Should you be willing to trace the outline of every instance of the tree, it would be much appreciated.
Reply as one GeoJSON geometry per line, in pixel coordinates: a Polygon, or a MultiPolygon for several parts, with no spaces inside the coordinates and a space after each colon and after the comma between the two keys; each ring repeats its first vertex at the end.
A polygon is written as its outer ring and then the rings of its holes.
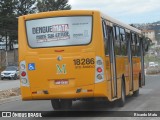
{"type": "Polygon", "coordinates": [[[1,38],[5,38],[6,40],[6,49],[8,45],[7,46],[8,42],[11,50],[12,48],[13,44],[18,38],[18,21],[17,17],[21,15],[23,15],[33,13],[35,12],[35,9],[34,4],[37,2],[34,0],[0,0],[0,36],[1,38]]]}
{"type": "Polygon", "coordinates": [[[14,14],[15,6],[17,4],[17,0],[0,0],[0,15],[3,16],[9,16],[14,14]]]}
{"type": "Polygon", "coordinates": [[[1,16],[0,19],[0,34],[2,38],[5,38],[6,42],[6,49],[9,44],[10,49],[14,48],[12,47],[14,40],[17,40],[18,36],[17,32],[18,26],[18,21],[16,17],[12,15],[13,16],[1,16]]]}
{"type": "Polygon", "coordinates": [[[17,0],[17,4],[15,6],[15,12],[17,16],[24,15],[28,14],[35,13],[36,9],[35,4],[36,4],[36,0],[17,0]]]}
{"type": "Polygon", "coordinates": [[[37,8],[39,12],[51,11],[62,10],[70,10],[71,9],[71,5],[68,4],[68,0],[38,0],[37,3],[37,8]]]}

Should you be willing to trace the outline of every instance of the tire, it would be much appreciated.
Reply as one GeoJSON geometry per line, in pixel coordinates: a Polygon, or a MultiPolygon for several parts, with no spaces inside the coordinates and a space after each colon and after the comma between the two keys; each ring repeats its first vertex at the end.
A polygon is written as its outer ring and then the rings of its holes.
{"type": "Polygon", "coordinates": [[[13,78],[13,80],[17,80],[17,74],[15,74],[13,78]]]}
{"type": "Polygon", "coordinates": [[[5,79],[3,78],[2,76],[1,80],[5,79]]]}
{"type": "Polygon", "coordinates": [[[139,87],[142,87],[142,84],[141,73],[139,73],[139,87]]]}
{"type": "Polygon", "coordinates": [[[133,96],[135,97],[139,96],[139,89],[133,92],[133,96]]]}
{"type": "Polygon", "coordinates": [[[72,100],[70,99],[61,99],[60,105],[61,109],[65,110],[66,109],[71,109],[72,105],[72,100]]]}
{"type": "Polygon", "coordinates": [[[56,110],[60,109],[60,100],[58,99],[53,99],[55,100],[51,100],[51,103],[54,110],[56,110]]]}
{"type": "Polygon", "coordinates": [[[118,105],[119,107],[123,107],[125,104],[126,99],[125,92],[125,85],[124,80],[122,80],[122,84],[121,97],[118,101],[118,105]]]}

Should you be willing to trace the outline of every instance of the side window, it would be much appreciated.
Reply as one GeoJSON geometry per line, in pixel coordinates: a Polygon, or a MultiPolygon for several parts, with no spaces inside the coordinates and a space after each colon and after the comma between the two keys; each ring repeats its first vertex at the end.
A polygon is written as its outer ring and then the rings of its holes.
{"type": "Polygon", "coordinates": [[[140,56],[140,38],[138,34],[137,36],[137,46],[136,53],[137,51],[137,56],[140,56]]]}
{"type": "Polygon", "coordinates": [[[125,29],[121,28],[120,29],[120,45],[121,55],[125,56],[127,54],[127,50],[126,41],[125,29]]]}
{"type": "Polygon", "coordinates": [[[132,56],[135,56],[135,50],[136,52],[135,48],[136,44],[135,34],[134,33],[130,33],[132,34],[131,40],[131,44],[132,56]]]}
{"type": "Polygon", "coordinates": [[[118,41],[120,37],[120,33],[119,28],[120,27],[116,26],[116,38],[118,41]]]}
{"type": "Polygon", "coordinates": [[[106,25],[105,21],[103,19],[102,24],[103,30],[103,34],[104,38],[107,38],[106,25]]]}
{"type": "Polygon", "coordinates": [[[107,26],[105,22],[105,20],[103,20],[102,23],[103,33],[104,41],[105,55],[108,55],[109,54],[108,45],[108,39],[106,38],[108,38],[107,34],[108,36],[107,31],[107,26]]]}
{"type": "Polygon", "coordinates": [[[127,48],[126,53],[128,56],[130,54],[129,47],[130,46],[129,42],[131,37],[130,38],[130,33],[126,32],[126,50],[127,48]]]}
{"type": "Polygon", "coordinates": [[[120,47],[121,49],[120,44],[120,31],[118,26],[115,26],[117,27],[113,27],[115,28],[115,32],[114,45],[115,55],[120,55],[121,53],[121,51],[120,47]]]}
{"type": "Polygon", "coordinates": [[[117,39],[116,28],[116,26],[113,26],[113,33],[114,39],[117,39]]]}
{"type": "Polygon", "coordinates": [[[138,43],[137,45],[138,41],[138,36],[139,35],[135,34],[135,56],[137,56],[138,52],[138,45],[137,47],[138,43]]]}

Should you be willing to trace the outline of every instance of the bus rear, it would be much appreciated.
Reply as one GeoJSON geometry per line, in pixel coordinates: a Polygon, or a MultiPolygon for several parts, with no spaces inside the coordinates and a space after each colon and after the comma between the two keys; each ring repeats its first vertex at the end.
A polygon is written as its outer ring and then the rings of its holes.
{"type": "Polygon", "coordinates": [[[55,109],[60,107],[60,104],[67,105],[71,105],[71,101],[74,99],[85,98],[102,97],[106,96],[105,80],[104,75],[104,63],[102,57],[103,53],[98,51],[102,51],[104,50],[96,50],[104,47],[99,46],[102,42],[103,37],[102,32],[101,24],[100,13],[95,11],[59,11],[57,12],[50,12],[21,16],[19,19],[19,60],[21,76],[21,85],[22,99],[25,100],[52,99],[52,104],[55,109]],[[98,46],[97,42],[100,43],[98,46]],[[99,39],[99,41],[96,40],[99,39]]]}

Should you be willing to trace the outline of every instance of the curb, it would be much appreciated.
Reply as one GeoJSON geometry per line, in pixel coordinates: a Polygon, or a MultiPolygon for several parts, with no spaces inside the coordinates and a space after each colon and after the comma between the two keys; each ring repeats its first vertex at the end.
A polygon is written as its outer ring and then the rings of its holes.
{"type": "Polygon", "coordinates": [[[21,95],[17,96],[15,96],[7,98],[1,99],[0,100],[0,105],[6,103],[10,102],[15,101],[21,100],[21,95]]]}

